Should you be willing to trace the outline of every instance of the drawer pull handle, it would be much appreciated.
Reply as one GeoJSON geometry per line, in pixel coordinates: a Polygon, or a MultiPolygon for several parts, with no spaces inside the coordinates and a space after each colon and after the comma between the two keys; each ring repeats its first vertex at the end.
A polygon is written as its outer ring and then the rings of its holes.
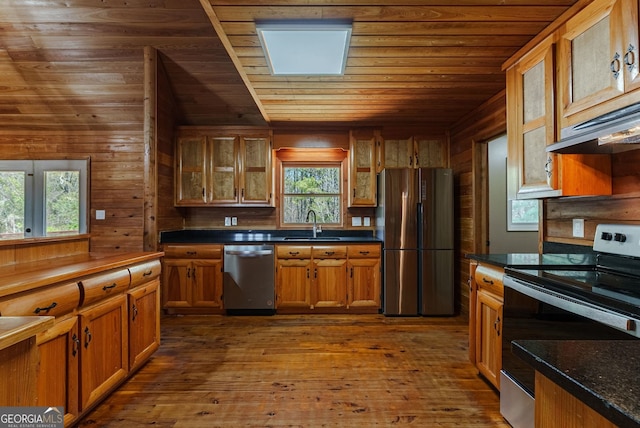
{"type": "Polygon", "coordinates": [[[186,254],[192,256],[193,256],[197,255],[197,251],[187,251],[186,254]]]}
{"type": "Polygon", "coordinates": [[[73,344],[72,351],[72,356],[76,356],[77,355],[80,344],[80,341],[77,335],[74,333],[72,337],[73,344]]]}
{"type": "Polygon", "coordinates": [[[132,321],[135,321],[138,315],[138,309],[136,305],[134,303],[132,306],[132,321]]]}
{"type": "Polygon", "coordinates": [[[49,311],[57,306],[57,304],[56,302],[52,302],[49,306],[41,308],[39,307],[37,307],[34,311],[35,314],[38,314],[43,311],[48,313],[49,311]]]}
{"type": "Polygon", "coordinates": [[[330,256],[336,253],[333,251],[325,251],[325,255],[330,256]]]}
{"type": "Polygon", "coordinates": [[[90,341],[91,343],[92,337],[92,336],[88,326],[87,326],[84,331],[85,335],[85,339],[84,346],[86,348],[88,348],[90,341]]]}
{"type": "Polygon", "coordinates": [[[487,280],[484,276],[483,279],[482,279],[484,283],[485,283],[493,285],[494,283],[494,281],[492,280],[487,280]]]}
{"type": "Polygon", "coordinates": [[[362,255],[367,255],[371,252],[367,251],[360,251],[358,252],[362,255]]]}
{"type": "Polygon", "coordinates": [[[291,251],[288,253],[292,256],[295,256],[299,254],[299,252],[297,251],[293,252],[295,251],[291,251]]]}
{"type": "Polygon", "coordinates": [[[108,291],[106,290],[112,289],[118,286],[117,285],[116,283],[115,283],[110,284],[112,285],[106,286],[108,285],[103,286],[103,291],[108,291]]]}
{"type": "Polygon", "coordinates": [[[143,277],[148,276],[149,276],[153,273],[152,269],[149,270],[143,273],[143,277]]]}

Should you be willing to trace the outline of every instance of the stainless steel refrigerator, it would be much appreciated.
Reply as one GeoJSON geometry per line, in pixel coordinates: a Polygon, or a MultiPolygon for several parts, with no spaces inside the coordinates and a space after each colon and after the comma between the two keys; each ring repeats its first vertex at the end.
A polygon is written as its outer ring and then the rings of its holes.
{"type": "Polygon", "coordinates": [[[384,251],[383,256],[383,311],[385,315],[454,315],[453,182],[453,173],[451,169],[439,168],[424,168],[420,169],[385,169],[379,174],[378,205],[376,216],[376,236],[383,240],[384,251]]]}

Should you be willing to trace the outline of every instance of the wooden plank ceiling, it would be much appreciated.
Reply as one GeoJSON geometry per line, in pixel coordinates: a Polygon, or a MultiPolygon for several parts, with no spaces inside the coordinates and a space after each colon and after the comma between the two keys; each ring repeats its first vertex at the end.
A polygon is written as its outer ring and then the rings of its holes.
{"type": "Polygon", "coordinates": [[[171,82],[181,115],[181,125],[289,125],[319,125],[382,126],[386,124],[427,124],[446,128],[505,87],[501,64],[577,0],[400,0],[396,1],[328,0],[3,0],[0,16],[0,129],[58,129],[81,130],[108,129],[140,129],[143,117],[143,46],[157,47],[171,82]],[[271,77],[254,29],[256,19],[326,19],[353,19],[353,31],[345,76],[333,77],[271,77]]]}

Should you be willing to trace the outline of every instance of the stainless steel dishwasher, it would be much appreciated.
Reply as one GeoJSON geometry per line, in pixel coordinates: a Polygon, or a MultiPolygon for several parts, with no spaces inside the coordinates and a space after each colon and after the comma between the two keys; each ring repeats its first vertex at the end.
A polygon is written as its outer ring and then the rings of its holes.
{"type": "Polygon", "coordinates": [[[275,312],[274,245],[224,245],[224,266],[223,299],[225,309],[228,314],[249,315],[273,314],[275,312]]]}

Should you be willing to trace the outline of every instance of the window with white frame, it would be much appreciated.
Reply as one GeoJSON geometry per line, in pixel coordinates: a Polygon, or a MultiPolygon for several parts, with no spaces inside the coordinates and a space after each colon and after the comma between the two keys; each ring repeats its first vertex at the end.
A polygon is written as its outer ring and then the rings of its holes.
{"type": "Polygon", "coordinates": [[[282,223],[291,225],[309,222],[309,212],[313,211],[315,215],[315,220],[318,224],[331,225],[341,225],[341,193],[341,165],[337,164],[318,164],[312,165],[284,164],[282,169],[283,183],[282,199],[283,203],[282,214],[282,223]]]}
{"type": "Polygon", "coordinates": [[[538,215],[539,204],[539,200],[508,200],[507,211],[508,231],[537,231],[539,219],[538,215]]]}
{"type": "Polygon", "coordinates": [[[0,239],[14,239],[87,233],[88,185],[88,160],[0,160],[0,239]]]}

